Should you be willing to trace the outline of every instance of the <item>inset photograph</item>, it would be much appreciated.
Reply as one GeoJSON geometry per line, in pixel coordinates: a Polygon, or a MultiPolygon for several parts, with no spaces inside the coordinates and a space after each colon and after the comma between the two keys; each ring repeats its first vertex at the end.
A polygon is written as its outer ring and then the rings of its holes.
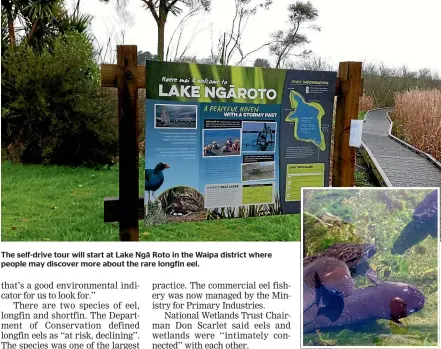
{"type": "Polygon", "coordinates": [[[386,346],[395,348],[420,346],[438,348],[439,340],[439,307],[438,300],[439,278],[439,188],[302,188],[302,228],[303,286],[302,297],[303,311],[302,316],[303,326],[302,343],[304,348],[323,346],[353,347],[386,346]]]}
{"type": "Polygon", "coordinates": [[[191,129],[197,129],[197,105],[189,105],[167,104],[155,104],[154,108],[155,118],[155,128],[168,128],[191,129]]]}
{"type": "Polygon", "coordinates": [[[240,148],[241,140],[241,131],[238,127],[237,129],[203,129],[203,157],[226,156],[237,156],[241,155],[241,146],[240,148]]]}
{"type": "Polygon", "coordinates": [[[266,122],[242,121],[242,152],[274,152],[275,150],[276,139],[277,123],[275,122],[266,122]]]}
{"type": "Polygon", "coordinates": [[[264,162],[244,163],[242,165],[242,182],[250,181],[263,180],[268,180],[275,179],[275,161],[262,161],[264,162]]]}

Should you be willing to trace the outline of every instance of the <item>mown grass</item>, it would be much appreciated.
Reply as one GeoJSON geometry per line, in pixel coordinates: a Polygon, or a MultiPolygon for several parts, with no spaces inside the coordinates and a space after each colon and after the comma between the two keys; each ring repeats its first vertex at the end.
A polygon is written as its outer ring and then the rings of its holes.
{"type": "MultiPolygon", "coordinates": [[[[107,196],[118,196],[118,166],[96,170],[97,169],[33,165],[23,165],[4,162],[1,169],[2,179],[2,213],[1,232],[3,241],[118,241],[118,225],[114,223],[103,223],[103,198],[107,196]]],[[[151,241],[300,241],[300,215],[285,215],[281,216],[168,224],[146,228],[140,221],[140,240],[151,241]]],[[[143,190],[144,166],[143,159],[140,163],[140,194],[143,190]]]]}
{"type": "MultiPolygon", "coordinates": [[[[379,189],[374,191],[356,190],[308,191],[305,195],[306,199],[304,206],[307,211],[315,215],[319,215],[326,212],[336,215],[353,225],[353,229],[349,230],[352,235],[348,236],[347,229],[333,229],[328,232],[305,225],[305,241],[309,254],[317,253],[321,245],[322,249],[339,242],[352,241],[372,243],[376,245],[378,251],[369,263],[376,271],[380,280],[385,281],[402,282],[414,285],[422,291],[426,299],[424,309],[402,320],[404,327],[400,327],[388,320],[381,320],[369,326],[347,327],[328,331],[322,330],[320,334],[309,334],[304,337],[305,343],[314,345],[326,343],[334,345],[361,346],[379,345],[398,346],[437,346],[438,336],[438,244],[434,238],[428,237],[401,255],[391,255],[391,248],[405,226],[411,220],[414,209],[430,190],[393,190],[379,189]]],[[[356,285],[360,287],[371,286],[370,282],[363,277],[358,277],[356,285]]]]}

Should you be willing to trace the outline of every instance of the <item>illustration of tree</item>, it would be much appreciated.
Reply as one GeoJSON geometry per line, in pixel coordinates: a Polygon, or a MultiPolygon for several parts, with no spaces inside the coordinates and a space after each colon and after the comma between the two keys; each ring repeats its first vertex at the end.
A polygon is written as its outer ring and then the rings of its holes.
{"type": "Polygon", "coordinates": [[[185,29],[188,29],[188,21],[197,15],[202,11],[207,9],[202,2],[191,7],[188,12],[182,18],[174,30],[170,38],[165,54],[165,61],[186,62],[195,62],[196,58],[186,56],[187,53],[193,41],[198,33],[196,30],[200,23],[200,19],[193,29],[189,39],[185,45],[182,41],[183,34],[185,29]]]}

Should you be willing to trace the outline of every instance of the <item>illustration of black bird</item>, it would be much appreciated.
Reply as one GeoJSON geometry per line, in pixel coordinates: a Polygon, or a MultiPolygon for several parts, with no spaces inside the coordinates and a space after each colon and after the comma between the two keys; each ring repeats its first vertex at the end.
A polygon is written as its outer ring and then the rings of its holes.
{"type": "Polygon", "coordinates": [[[148,202],[150,202],[150,192],[152,192],[152,196],[156,201],[156,197],[154,196],[154,192],[160,188],[164,181],[164,177],[163,170],[170,167],[169,165],[162,162],[159,162],[154,169],[146,169],[145,172],[145,190],[148,191],[148,202]]]}
{"type": "Polygon", "coordinates": [[[423,199],[414,211],[413,218],[406,226],[401,233],[399,237],[394,243],[392,251],[393,254],[401,254],[419,242],[425,239],[429,235],[437,238],[437,230],[439,218],[438,215],[438,195],[437,190],[434,190],[423,199]]]}

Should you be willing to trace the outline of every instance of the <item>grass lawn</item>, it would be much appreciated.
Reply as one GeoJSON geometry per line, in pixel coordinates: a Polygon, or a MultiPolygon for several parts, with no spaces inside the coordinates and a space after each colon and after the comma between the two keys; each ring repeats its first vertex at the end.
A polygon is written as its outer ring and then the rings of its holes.
{"type": "Polygon", "coordinates": [[[360,112],[359,112],[358,116],[358,120],[364,120],[366,113],[366,111],[362,111],[360,112]]]}
{"type": "MultiPolygon", "coordinates": [[[[118,223],[103,223],[103,198],[107,196],[118,196],[118,167],[98,170],[83,168],[75,168],[34,165],[22,165],[3,162],[1,168],[2,213],[1,232],[3,241],[118,241],[118,223]]],[[[300,215],[284,215],[280,216],[184,223],[167,224],[153,227],[145,227],[140,221],[140,239],[146,241],[300,241],[300,215]]],[[[143,160],[140,164],[140,193],[143,189],[144,166],[143,160]]]]}

